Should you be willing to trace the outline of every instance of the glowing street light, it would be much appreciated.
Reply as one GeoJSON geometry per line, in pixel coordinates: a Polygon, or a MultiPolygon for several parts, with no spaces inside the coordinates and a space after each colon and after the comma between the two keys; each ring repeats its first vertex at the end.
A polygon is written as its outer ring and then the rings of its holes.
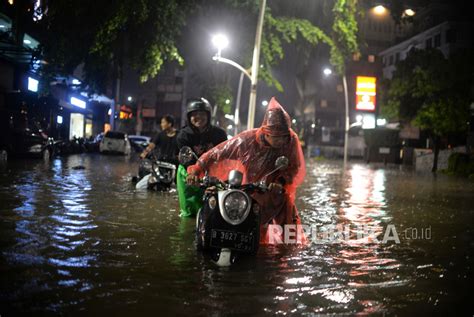
{"type": "Polygon", "coordinates": [[[262,104],[262,106],[266,107],[268,105],[268,101],[267,100],[263,100],[261,104],[262,104]]]}
{"type": "Polygon", "coordinates": [[[387,9],[382,5],[377,5],[377,6],[373,8],[374,13],[378,15],[384,15],[386,13],[387,9]]]}
{"type": "Polygon", "coordinates": [[[221,51],[227,47],[229,43],[229,41],[227,37],[225,35],[221,34],[217,34],[212,38],[212,42],[213,44],[218,50],[217,56],[219,56],[221,55],[221,51]]]}
{"type": "Polygon", "coordinates": [[[329,68],[325,68],[323,71],[324,75],[328,76],[332,74],[332,70],[329,68]]]}
{"type": "MultiPolygon", "coordinates": [[[[266,4],[266,0],[260,0],[260,7],[258,16],[252,62],[251,71],[247,71],[239,64],[231,60],[223,58],[220,55],[222,49],[228,45],[228,41],[222,36],[214,36],[213,41],[214,45],[218,48],[218,52],[212,59],[218,62],[223,62],[231,65],[239,69],[242,73],[240,79],[238,97],[238,101],[236,105],[236,113],[235,118],[238,122],[238,108],[240,104],[241,81],[242,83],[244,74],[250,79],[251,83],[250,88],[249,103],[247,125],[247,129],[251,129],[254,128],[256,100],[257,93],[258,73],[260,64],[259,62],[260,56],[261,38],[263,27],[266,4]]],[[[236,123],[236,132],[238,129],[236,123]]]]}
{"type": "Polygon", "coordinates": [[[406,9],[404,12],[405,15],[410,17],[415,15],[415,11],[409,8],[410,9],[406,9]]]}
{"type": "MultiPolygon", "coordinates": [[[[221,56],[221,50],[228,45],[228,41],[226,37],[222,35],[217,35],[213,37],[212,41],[214,45],[218,50],[215,56],[211,57],[214,61],[228,64],[236,68],[241,72],[237,94],[235,111],[234,116],[234,125],[235,131],[234,129],[235,136],[238,132],[239,124],[239,117],[240,103],[243,80],[244,75],[252,80],[250,73],[239,64],[229,59],[225,58],[221,56]]],[[[226,99],[226,104],[228,104],[227,101],[226,99]]]]}

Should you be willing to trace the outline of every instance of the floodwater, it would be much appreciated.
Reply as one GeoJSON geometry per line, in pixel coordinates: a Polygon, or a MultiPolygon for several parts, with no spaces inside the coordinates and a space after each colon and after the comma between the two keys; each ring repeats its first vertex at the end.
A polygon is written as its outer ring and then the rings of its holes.
{"type": "Polygon", "coordinates": [[[309,234],[310,243],[304,247],[291,245],[261,248],[257,256],[243,259],[231,268],[220,268],[194,250],[194,219],[179,219],[176,193],[135,191],[130,181],[137,168],[136,158],[82,154],[53,160],[49,162],[29,160],[12,162],[0,167],[0,312],[1,317],[21,313],[78,314],[83,313],[125,315],[140,313],[160,315],[320,315],[412,315],[417,314],[472,315],[474,236],[474,181],[441,175],[419,174],[409,170],[355,163],[343,174],[338,161],[308,161],[306,181],[299,191],[297,202],[303,223],[323,232],[338,224],[349,231],[349,239],[332,241],[309,234]],[[377,235],[379,242],[367,237],[364,232],[377,235]]]}

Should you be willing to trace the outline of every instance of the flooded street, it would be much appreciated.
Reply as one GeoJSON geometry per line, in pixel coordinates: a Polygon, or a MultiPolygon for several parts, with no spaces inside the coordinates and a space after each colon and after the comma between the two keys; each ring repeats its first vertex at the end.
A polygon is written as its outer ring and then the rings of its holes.
{"type": "Polygon", "coordinates": [[[306,179],[299,191],[297,202],[303,224],[319,227],[334,225],[347,226],[354,235],[359,228],[370,227],[382,239],[388,227],[394,228],[401,242],[374,243],[361,238],[333,243],[312,243],[305,247],[283,246],[261,248],[257,257],[243,259],[231,268],[219,268],[194,250],[194,219],[179,219],[177,192],[161,193],[135,190],[130,179],[137,171],[137,158],[85,154],[55,159],[50,162],[27,160],[10,163],[0,168],[0,316],[7,316],[20,312],[44,312],[67,315],[82,312],[121,315],[136,313],[185,315],[274,314],[353,314],[402,315],[428,314],[473,315],[474,309],[470,302],[472,298],[474,243],[474,182],[444,175],[418,174],[410,170],[353,163],[344,175],[339,162],[323,161],[308,161],[306,179]]]}

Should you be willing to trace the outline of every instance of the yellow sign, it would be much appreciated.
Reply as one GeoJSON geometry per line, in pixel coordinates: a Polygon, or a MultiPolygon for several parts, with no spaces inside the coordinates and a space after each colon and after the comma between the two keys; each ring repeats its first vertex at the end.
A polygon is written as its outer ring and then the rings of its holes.
{"type": "Polygon", "coordinates": [[[376,78],[374,77],[357,76],[356,89],[356,110],[375,111],[376,99],[376,78]]]}

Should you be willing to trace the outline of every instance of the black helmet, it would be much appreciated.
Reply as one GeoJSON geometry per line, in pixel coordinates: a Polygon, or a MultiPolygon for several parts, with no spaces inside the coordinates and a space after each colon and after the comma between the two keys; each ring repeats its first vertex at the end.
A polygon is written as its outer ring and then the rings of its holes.
{"type": "Polygon", "coordinates": [[[208,121],[210,124],[211,112],[212,109],[209,101],[202,97],[198,99],[190,99],[187,103],[187,110],[186,110],[188,122],[190,122],[190,113],[194,111],[205,111],[208,115],[208,121]]]}

